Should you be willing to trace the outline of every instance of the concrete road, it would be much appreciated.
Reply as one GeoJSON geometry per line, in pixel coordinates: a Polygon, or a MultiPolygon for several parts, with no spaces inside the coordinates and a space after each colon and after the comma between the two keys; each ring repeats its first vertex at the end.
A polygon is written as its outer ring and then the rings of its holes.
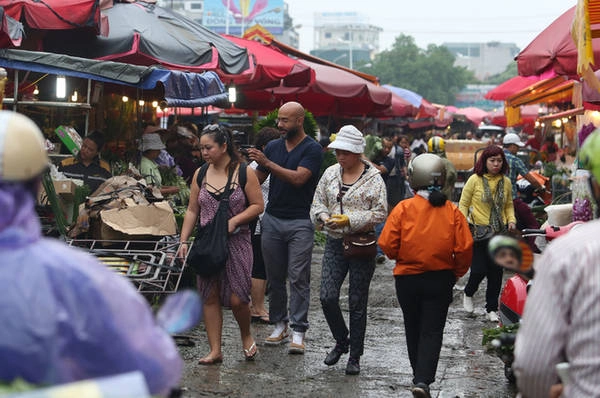
{"type": "MultiPolygon", "coordinates": [[[[407,355],[402,317],[395,295],[391,261],[378,265],[370,289],[368,321],[364,355],[361,359],[361,373],[357,376],[345,376],[346,355],[337,364],[329,368],[323,363],[326,353],[335,345],[322,313],[318,297],[322,249],[316,247],[313,255],[311,287],[310,328],[306,336],[306,355],[288,355],[286,345],[273,347],[264,345],[263,341],[271,332],[271,325],[253,324],[253,333],[259,347],[259,353],[255,362],[244,361],[237,325],[229,310],[224,310],[223,341],[224,363],[212,366],[197,365],[197,360],[208,351],[205,332],[202,325],[188,333],[195,343],[195,347],[179,347],[186,364],[182,383],[185,397],[329,397],[343,398],[364,397],[411,397],[412,373],[407,355]]],[[[466,277],[461,279],[455,288],[454,301],[450,308],[436,380],[431,386],[432,397],[445,398],[462,397],[480,397],[511,398],[516,395],[515,388],[506,381],[500,359],[485,353],[481,344],[482,330],[494,326],[485,319],[483,308],[485,281],[474,298],[476,313],[468,316],[462,309],[462,287],[466,282],[466,277]]],[[[347,309],[347,299],[342,296],[342,306],[347,309]]],[[[342,287],[343,295],[348,287],[342,287]]]]}

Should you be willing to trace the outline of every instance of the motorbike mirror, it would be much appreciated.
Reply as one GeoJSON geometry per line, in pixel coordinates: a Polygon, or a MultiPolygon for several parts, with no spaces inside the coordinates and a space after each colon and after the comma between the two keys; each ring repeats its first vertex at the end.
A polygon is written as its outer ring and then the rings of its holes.
{"type": "Polygon", "coordinates": [[[517,239],[513,237],[504,235],[495,235],[490,241],[488,245],[488,249],[490,256],[496,265],[516,272],[530,276],[533,272],[533,253],[530,247],[525,241],[517,239]]]}
{"type": "Polygon", "coordinates": [[[178,292],[167,297],[164,303],[158,311],[156,317],[157,323],[170,334],[175,334],[184,332],[195,326],[202,319],[202,306],[201,299],[197,292],[188,289],[178,292]]]}

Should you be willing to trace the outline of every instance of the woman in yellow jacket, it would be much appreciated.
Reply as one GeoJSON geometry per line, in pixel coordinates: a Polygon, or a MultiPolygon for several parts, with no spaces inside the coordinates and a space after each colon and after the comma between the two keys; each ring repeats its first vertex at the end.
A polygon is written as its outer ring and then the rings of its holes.
{"type": "Polygon", "coordinates": [[[443,332],[455,282],[467,272],[471,261],[473,240],[466,219],[458,209],[441,191],[444,185],[446,173],[445,165],[441,158],[433,154],[422,154],[412,160],[408,168],[410,186],[417,193],[414,197],[400,202],[389,215],[378,243],[387,256],[396,261],[394,271],[396,292],[403,314],[409,358],[413,371],[414,397],[429,397],[429,385],[434,382],[443,338],[443,332]]]}
{"type": "MultiPolygon", "coordinates": [[[[506,175],[509,168],[502,148],[495,146],[490,146],[483,151],[474,168],[474,173],[467,181],[463,189],[459,203],[459,209],[471,223],[491,226],[495,234],[499,233],[516,230],[516,221],[512,199],[512,185],[510,180],[506,175]]],[[[487,318],[493,322],[498,322],[498,298],[500,293],[503,273],[502,268],[494,264],[488,253],[487,246],[490,239],[485,239],[474,242],[471,270],[467,284],[464,290],[463,303],[464,309],[468,312],[473,312],[472,298],[482,280],[487,277],[486,304],[487,318]]]]}

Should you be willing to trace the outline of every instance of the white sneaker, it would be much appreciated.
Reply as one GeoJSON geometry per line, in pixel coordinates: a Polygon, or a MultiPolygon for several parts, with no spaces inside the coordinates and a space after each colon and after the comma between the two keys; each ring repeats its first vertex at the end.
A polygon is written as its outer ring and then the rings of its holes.
{"type": "Polygon", "coordinates": [[[275,328],[271,335],[265,339],[265,343],[269,345],[278,345],[283,343],[288,339],[289,334],[286,322],[279,322],[275,324],[275,328]]]}
{"type": "Polygon", "coordinates": [[[491,311],[487,313],[487,317],[489,321],[494,322],[498,322],[499,320],[499,318],[496,312],[492,311],[491,311]]]}
{"type": "Polygon", "coordinates": [[[292,341],[290,344],[288,351],[289,354],[304,354],[305,349],[304,340],[305,333],[301,332],[293,331],[292,336],[292,341]]]}
{"type": "Polygon", "coordinates": [[[465,295],[467,294],[463,294],[463,307],[466,312],[468,312],[472,313],[474,310],[473,304],[472,297],[469,297],[465,295]]]}

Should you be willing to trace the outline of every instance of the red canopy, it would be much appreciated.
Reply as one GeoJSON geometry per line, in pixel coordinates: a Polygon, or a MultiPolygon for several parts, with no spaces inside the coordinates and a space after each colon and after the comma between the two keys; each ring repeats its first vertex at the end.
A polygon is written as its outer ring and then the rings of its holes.
{"type": "MultiPolygon", "coordinates": [[[[576,7],[572,7],[560,16],[545,29],[524,49],[516,57],[519,75],[526,76],[539,75],[549,70],[553,70],[556,75],[566,75],[572,78],[577,78],[577,59],[578,55],[576,46],[571,35],[571,28],[573,21],[576,7]]],[[[593,39],[594,56],[596,60],[600,60],[600,39],[593,39]]],[[[598,69],[600,66],[597,62],[594,68],[598,69]]]]}
{"type": "Polygon", "coordinates": [[[479,125],[484,119],[489,117],[489,112],[475,107],[467,107],[465,108],[459,108],[454,111],[449,110],[456,115],[462,115],[472,122],[476,125],[479,125]]]}
{"type": "Polygon", "coordinates": [[[3,7],[7,15],[21,22],[34,29],[51,30],[64,30],[80,28],[93,28],[98,35],[101,31],[101,20],[100,5],[98,0],[46,0],[42,1],[36,0],[0,0],[0,6],[3,7]]]}
{"type": "Polygon", "coordinates": [[[401,97],[397,95],[392,92],[392,101],[391,106],[381,112],[376,116],[381,117],[414,117],[418,113],[419,109],[414,107],[411,103],[401,97]]]}
{"type": "Polygon", "coordinates": [[[527,76],[516,76],[507,80],[485,94],[485,98],[489,100],[495,100],[504,101],[509,97],[527,88],[540,81],[556,76],[552,70],[541,75],[527,76]]]}
{"type": "Polygon", "coordinates": [[[221,35],[241,47],[246,48],[252,60],[253,68],[251,73],[232,75],[227,75],[220,73],[222,79],[226,84],[232,82],[237,86],[242,85],[247,89],[265,88],[278,86],[281,84],[287,87],[295,87],[308,85],[314,79],[314,72],[310,67],[297,60],[290,57],[283,53],[277,48],[253,40],[249,40],[229,35],[221,35]]]}
{"type": "Polygon", "coordinates": [[[264,90],[251,90],[243,91],[236,105],[238,108],[251,109],[274,109],[284,102],[291,101],[298,101],[308,110],[316,115],[360,116],[371,115],[386,110],[392,103],[392,93],[388,90],[372,83],[345,70],[304,60],[299,61],[315,70],[315,78],[312,83],[304,87],[295,88],[282,86],[264,90]]]}

